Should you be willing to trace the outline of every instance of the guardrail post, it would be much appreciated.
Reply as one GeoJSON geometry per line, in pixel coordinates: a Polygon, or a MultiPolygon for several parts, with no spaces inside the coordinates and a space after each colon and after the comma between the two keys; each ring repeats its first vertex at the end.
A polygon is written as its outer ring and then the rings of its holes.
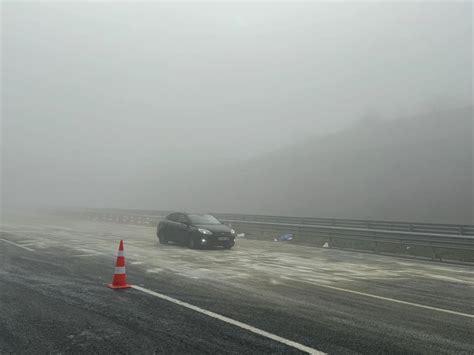
{"type": "Polygon", "coordinates": [[[433,261],[437,259],[439,259],[440,263],[442,260],[442,258],[441,253],[436,253],[436,247],[432,246],[432,259],[433,261]]]}

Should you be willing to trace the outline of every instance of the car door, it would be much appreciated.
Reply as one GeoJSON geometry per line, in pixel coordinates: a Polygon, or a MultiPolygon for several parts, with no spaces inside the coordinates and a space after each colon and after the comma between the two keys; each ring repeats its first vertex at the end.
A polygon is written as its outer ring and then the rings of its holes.
{"type": "Polygon", "coordinates": [[[177,242],[177,234],[178,228],[179,222],[178,224],[179,214],[177,213],[173,213],[175,214],[172,214],[167,218],[166,233],[165,232],[166,238],[170,241],[177,242]]]}
{"type": "Polygon", "coordinates": [[[189,224],[188,219],[185,214],[180,213],[177,217],[176,232],[176,242],[187,244],[188,242],[187,238],[188,236],[189,224]]]}

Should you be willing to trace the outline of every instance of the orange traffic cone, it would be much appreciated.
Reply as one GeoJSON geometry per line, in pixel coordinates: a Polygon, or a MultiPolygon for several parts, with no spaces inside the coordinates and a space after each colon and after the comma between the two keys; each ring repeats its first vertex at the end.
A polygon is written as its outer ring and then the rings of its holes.
{"type": "Polygon", "coordinates": [[[125,266],[125,260],[124,253],[123,240],[120,241],[119,249],[116,262],[115,271],[112,283],[107,286],[113,289],[117,289],[130,288],[131,286],[127,284],[125,266]]]}

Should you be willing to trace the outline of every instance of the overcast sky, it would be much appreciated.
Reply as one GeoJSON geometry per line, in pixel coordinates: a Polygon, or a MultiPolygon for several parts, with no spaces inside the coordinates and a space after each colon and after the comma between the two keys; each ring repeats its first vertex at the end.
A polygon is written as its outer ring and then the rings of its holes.
{"type": "Polygon", "coordinates": [[[437,105],[464,106],[472,103],[472,6],[471,2],[413,3],[219,3],[101,3],[89,2],[67,3],[54,2],[42,4],[2,2],[2,168],[3,202],[14,204],[37,202],[52,204],[98,204],[110,187],[126,189],[136,176],[157,167],[155,174],[185,165],[211,160],[228,161],[251,158],[313,135],[322,135],[345,127],[368,113],[388,118],[414,114],[437,105]]]}

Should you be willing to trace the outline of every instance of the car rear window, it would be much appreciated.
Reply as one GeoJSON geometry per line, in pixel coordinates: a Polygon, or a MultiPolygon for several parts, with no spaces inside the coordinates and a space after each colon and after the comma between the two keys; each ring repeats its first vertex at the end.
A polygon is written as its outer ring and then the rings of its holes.
{"type": "Polygon", "coordinates": [[[172,221],[176,222],[178,217],[178,214],[177,213],[173,213],[173,214],[167,216],[166,219],[172,221]]]}
{"type": "Polygon", "coordinates": [[[188,215],[188,216],[190,220],[193,224],[221,224],[221,222],[213,216],[206,214],[207,215],[192,214],[188,215]]]}

